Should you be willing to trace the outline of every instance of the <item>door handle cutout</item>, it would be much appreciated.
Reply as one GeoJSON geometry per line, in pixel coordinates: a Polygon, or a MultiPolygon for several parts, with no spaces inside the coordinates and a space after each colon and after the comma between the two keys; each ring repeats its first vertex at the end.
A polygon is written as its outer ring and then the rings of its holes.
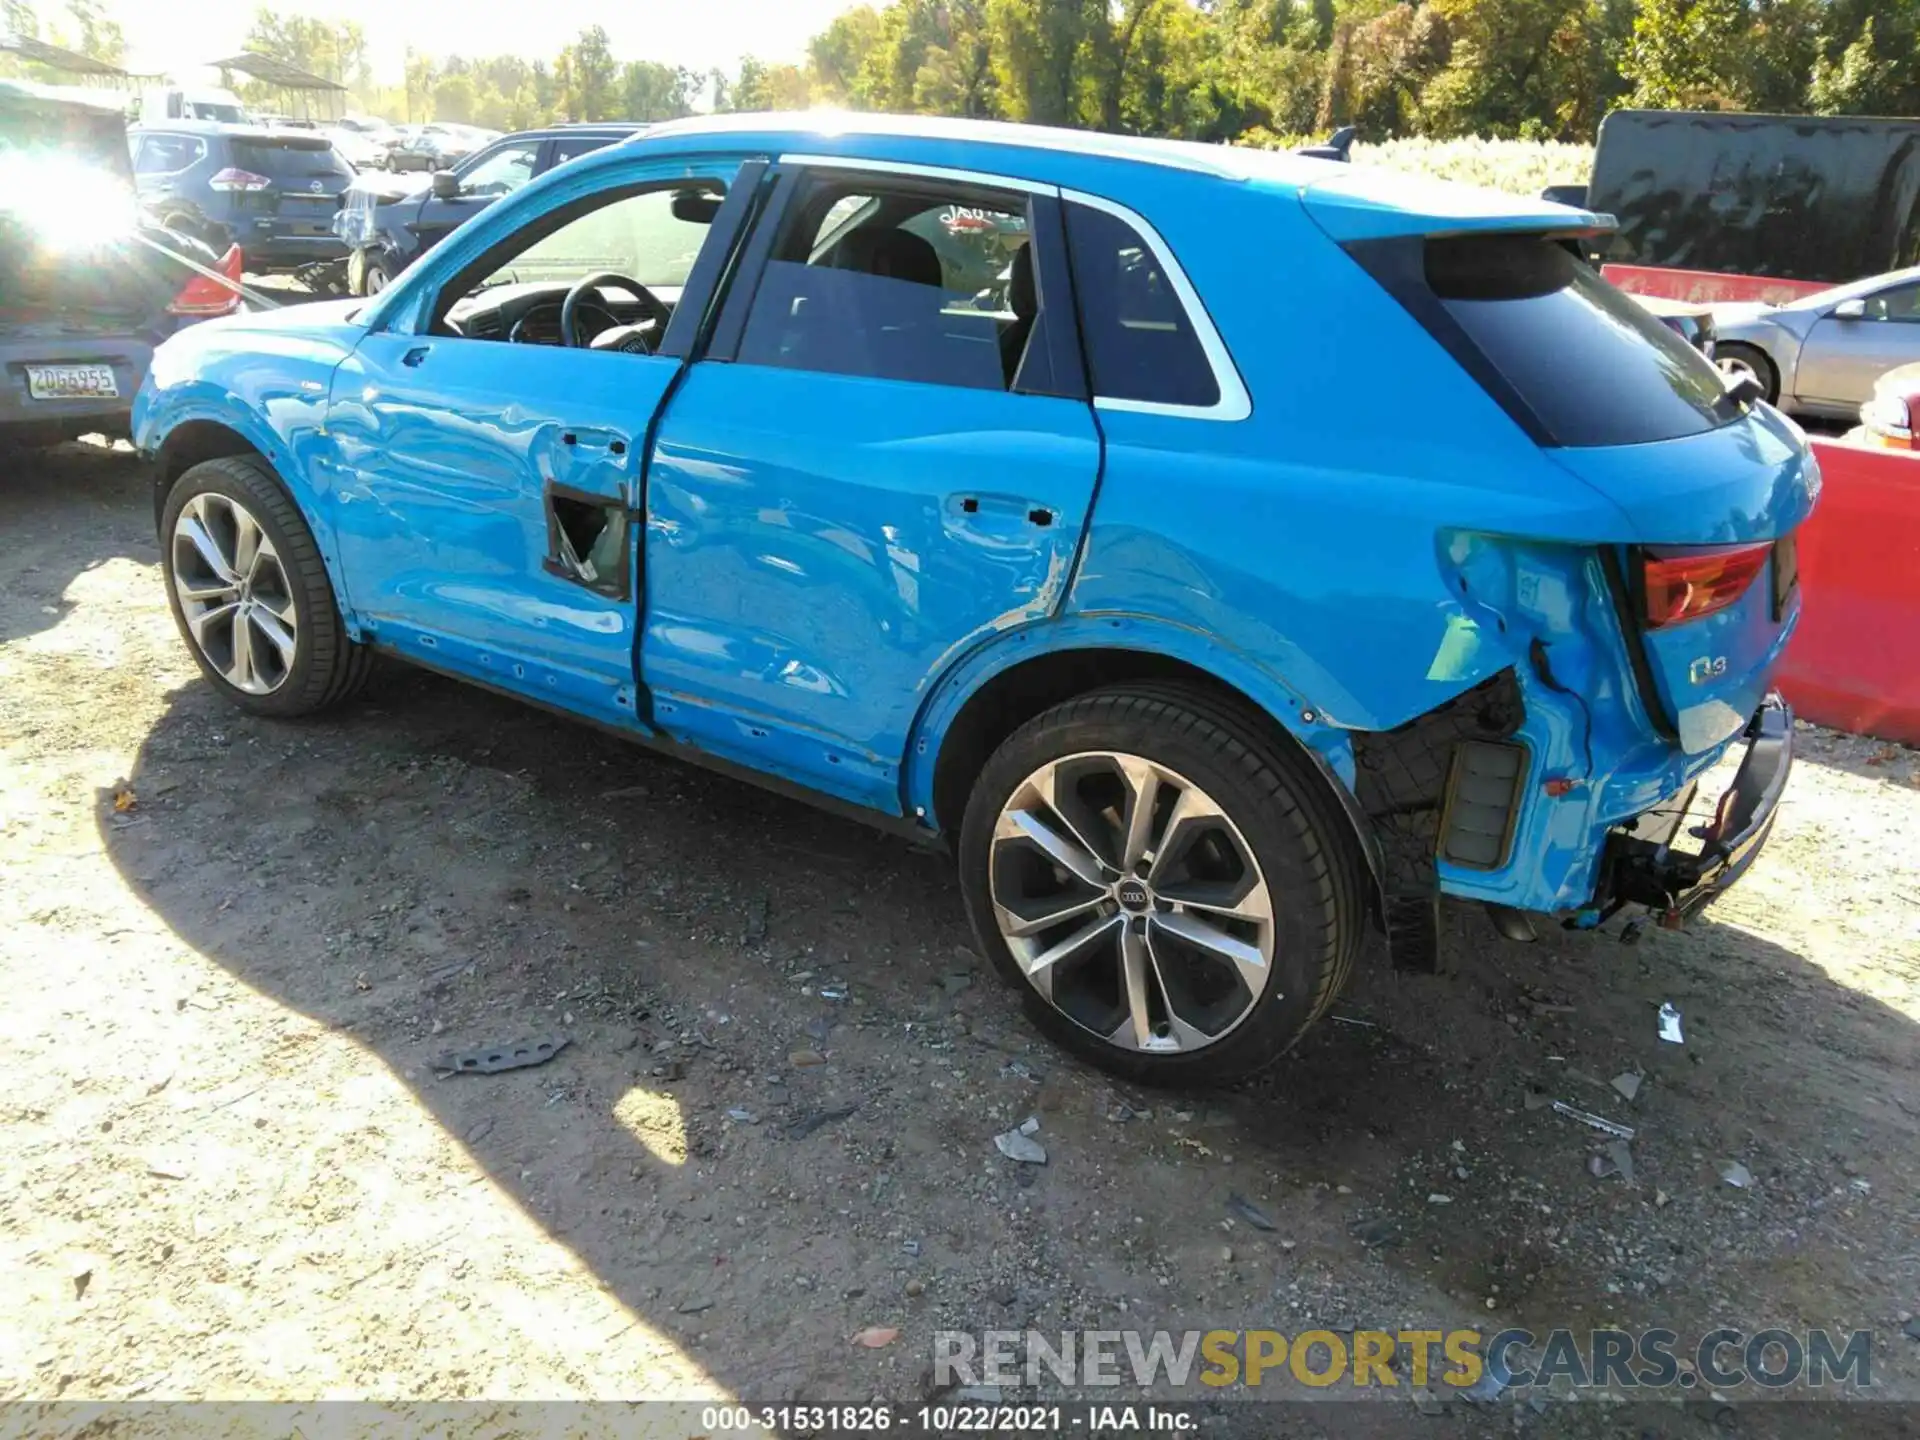
{"type": "Polygon", "coordinates": [[[429,354],[430,347],[422,346],[407,351],[402,358],[402,363],[410,368],[419,366],[429,354]]]}
{"type": "Polygon", "coordinates": [[[1037,527],[1047,527],[1051,525],[1053,518],[1052,512],[1047,509],[1037,507],[1029,510],[1027,519],[1037,527]]]}
{"type": "Polygon", "coordinates": [[[542,563],[546,572],[621,602],[629,598],[630,536],[628,511],[620,498],[569,489],[549,481],[545,491],[548,551],[542,563]]]}

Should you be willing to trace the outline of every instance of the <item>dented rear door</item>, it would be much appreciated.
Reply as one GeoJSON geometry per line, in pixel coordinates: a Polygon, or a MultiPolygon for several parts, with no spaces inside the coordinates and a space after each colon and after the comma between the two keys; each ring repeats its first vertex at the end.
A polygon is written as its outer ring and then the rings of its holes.
{"type": "Polygon", "coordinates": [[[1077,364],[1055,197],[981,183],[901,200],[914,181],[877,163],[872,174],[787,168],[745,254],[706,358],[694,364],[669,402],[649,465],[645,562],[648,597],[640,666],[658,727],[685,742],[858,804],[900,812],[899,765],[913,719],[944,667],[990,634],[1054,613],[1063,598],[1100,472],[1101,443],[1077,364]],[[1028,360],[1009,389],[1000,341],[1014,316],[981,299],[913,229],[925,229],[922,198],[938,222],[992,244],[1031,225],[1042,314],[1025,347],[1028,360]],[[906,238],[842,239],[865,215],[906,238]],[[862,204],[891,194],[885,214],[862,204]]]}

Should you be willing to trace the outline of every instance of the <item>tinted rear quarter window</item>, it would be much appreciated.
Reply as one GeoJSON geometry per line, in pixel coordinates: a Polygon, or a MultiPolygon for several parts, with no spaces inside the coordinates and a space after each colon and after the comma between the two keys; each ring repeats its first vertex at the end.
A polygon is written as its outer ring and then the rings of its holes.
{"type": "Polygon", "coordinates": [[[1083,337],[1094,393],[1099,398],[1200,408],[1215,406],[1221,398],[1218,381],[1180,297],[1149,244],[1125,219],[1089,205],[1074,203],[1066,206],[1069,246],[1081,313],[1083,337]]]}
{"type": "Polygon", "coordinates": [[[1424,240],[1419,265],[1426,295],[1398,295],[1481,382],[1545,443],[1574,447],[1629,445],[1685,437],[1726,425],[1743,413],[1712,364],[1651,313],[1604,280],[1557,241],[1536,235],[1489,235],[1424,240]]]}

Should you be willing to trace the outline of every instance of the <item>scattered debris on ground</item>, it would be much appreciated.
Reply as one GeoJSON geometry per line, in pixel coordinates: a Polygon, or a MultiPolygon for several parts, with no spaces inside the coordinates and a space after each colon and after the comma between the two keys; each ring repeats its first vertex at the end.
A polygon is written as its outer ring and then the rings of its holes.
{"type": "MultiPolygon", "coordinates": [[[[946,861],[870,831],[474,690],[392,664],[351,709],[297,726],[243,717],[213,698],[176,638],[158,577],[150,497],[134,457],[73,447],[8,468],[0,501],[0,945],[10,1030],[0,1056],[9,1138],[0,1162],[0,1387],[16,1399],[745,1396],[759,1402],[924,1395],[933,1332],[1036,1329],[1668,1328],[1695,1336],[1724,1323],[1872,1328],[1876,1386],[1920,1400],[1920,1279],[1910,1197],[1920,1193],[1920,853],[1920,755],[1806,727],[1772,841],[1748,878],[1684,933],[1648,927],[1640,943],[1547,929],[1528,947],[1494,942],[1470,906],[1443,912],[1444,976],[1398,973],[1370,942],[1334,1015],[1260,1077],[1225,1092],[1145,1092],[1094,1072],[1042,1041],[973,946],[946,861]],[[432,1057],[499,1035],[572,1039],[537,1067],[443,1082],[432,1057]],[[1684,1043],[1660,1039],[1660,1006],[1686,1012],[1684,1043]],[[1007,1156],[1000,1135],[1031,1143],[1048,1163],[1007,1156]]],[[[1461,1433],[1545,1434],[1524,1390],[1428,1388],[1461,1433]]],[[[1738,1432],[1760,1434],[1774,1408],[1807,1433],[1825,1407],[1739,1404],[1738,1432]]],[[[1437,1433],[1418,1401],[1376,1408],[1437,1433]]],[[[980,1385],[952,1393],[1018,1402],[1033,1392],[980,1385]]]]}

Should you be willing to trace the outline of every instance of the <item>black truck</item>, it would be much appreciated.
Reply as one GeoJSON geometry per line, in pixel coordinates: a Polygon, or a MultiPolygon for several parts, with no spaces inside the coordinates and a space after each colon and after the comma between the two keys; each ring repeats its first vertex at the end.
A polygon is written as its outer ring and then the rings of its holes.
{"type": "Polygon", "coordinates": [[[1571,199],[1616,217],[1620,226],[1601,256],[1605,263],[1801,282],[1806,289],[1920,264],[1920,119],[1790,116],[1725,112],[1619,110],[1602,121],[1590,185],[1582,197],[1556,185],[1549,197],[1571,199]]]}

